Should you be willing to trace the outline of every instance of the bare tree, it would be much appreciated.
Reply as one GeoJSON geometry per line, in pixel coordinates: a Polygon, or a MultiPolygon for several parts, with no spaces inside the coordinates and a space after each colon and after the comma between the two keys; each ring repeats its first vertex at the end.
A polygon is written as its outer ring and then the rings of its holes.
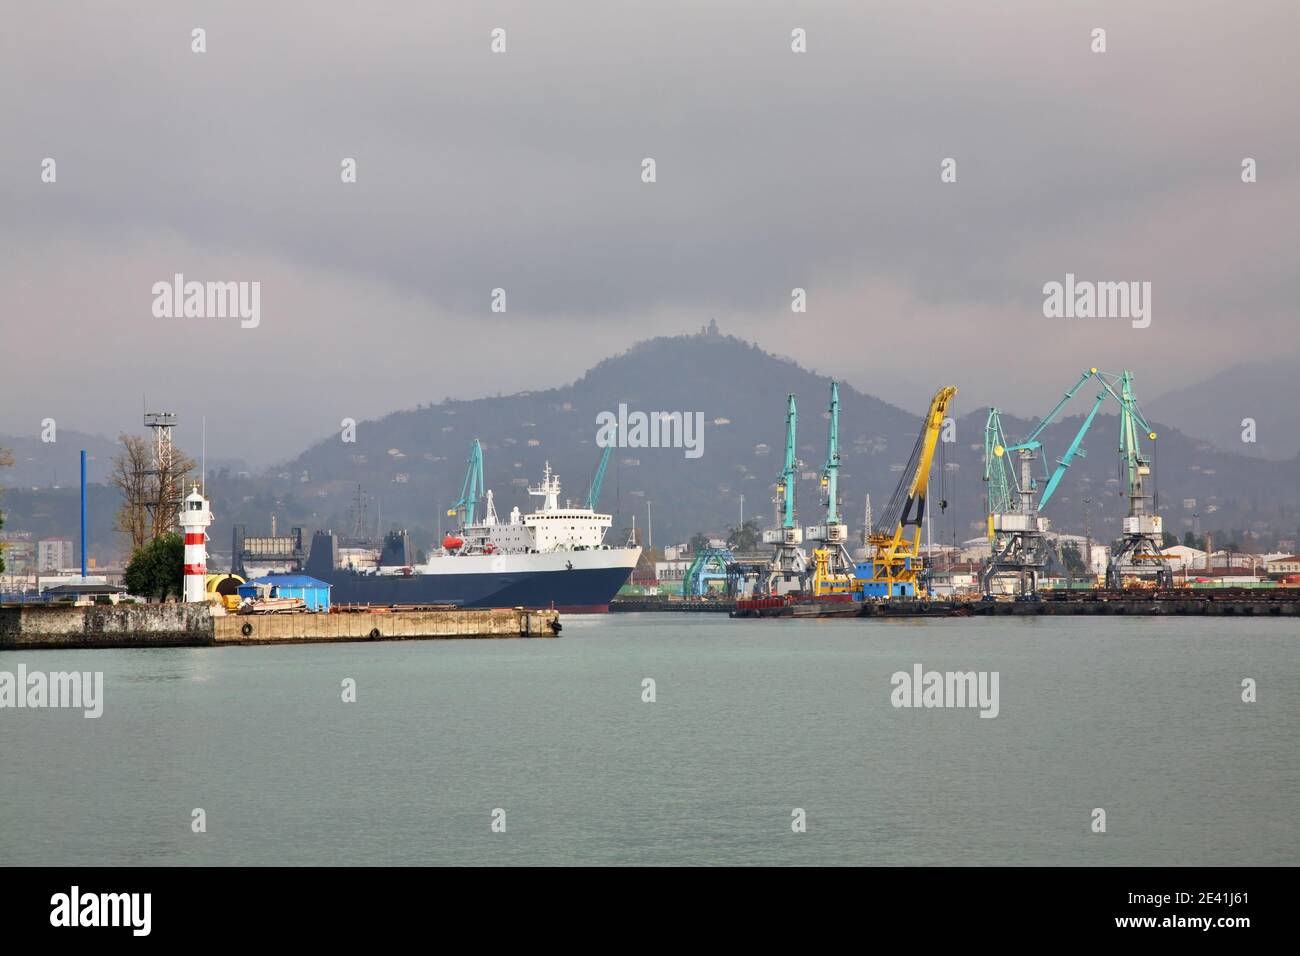
{"type": "Polygon", "coordinates": [[[150,510],[152,517],[152,531],[151,540],[156,540],[164,535],[176,532],[183,499],[189,491],[188,483],[192,472],[196,471],[197,463],[178,448],[173,447],[170,465],[154,463],[153,483],[150,510]]]}
{"type": "Polygon", "coordinates": [[[152,444],[144,437],[123,434],[118,438],[123,450],[114,457],[110,481],[120,492],[122,500],[115,522],[115,530],[128,536],[131,555],[148,543],[176,529],[181,500],[185,493],[185,479],[195,467],[195,462],[178,449],[173,449],[170,465],[156,463],[152,444]]]}
{"type": "Polygon", "coordinates": [[[113,457],[110,481],[122,494],[122,502],[115,520],[115,530],[128,536],[132,555],[150,539],[151,524],[148,506],[152,492],[150,471],[152,467],[152,451],[149,443],[142,437],[123,434],[118,437],[123,450],[113,457]]]}

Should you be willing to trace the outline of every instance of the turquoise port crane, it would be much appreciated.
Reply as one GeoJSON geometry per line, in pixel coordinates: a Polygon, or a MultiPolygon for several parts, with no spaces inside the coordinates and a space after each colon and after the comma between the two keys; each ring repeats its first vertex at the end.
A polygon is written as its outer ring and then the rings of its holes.
{"type": "Polygon", "coordinates": [[[1119,392],[1111,391],[1121,406],[1119,447],[1120,465],[1125,477],[1126,490],[1130,497],[1148,498],[1143,492],[1144,478],[1150,474],[1150,462],[1142,453],[1139,432],[1145,432],[1151,441],[1155,442],[1156,434],[1139,409],[1132,387],[1132,374],[1125,370],[1119,380],[1119,392]]]}
{"type": "Polygon", "coordinates": [[[717,548],[705,547],[696,552],[683,577],[682,596],[688,598],[699,598],[707,596],[711,592],[710,582],[720,582],[724,590],[728,587],[731,577],[730,566],[735,562],[735,556],[729,548],[717,548]]]}
{"type": "MultiPolygon", "coordinates": [[[[1160,553],[1161,519],[1148,504],[1152,496],[1146,493],[1145,480],[1151,473],[1151,463],[1140,450],[1141,432],[1154,442],[1156,435],[1136,404],[1130,372],[1105,373],[1091,367],[1020,444],[1008,444],[1003,437],[999,410],[991,408],[985,432],[985,478],[988,494],[988,533],[994,552],[981,574],[981,588],[989,595],[993,575],[1006,570],[1021,574],[1021,596],[1031,597],[1036,589],[1036,576],[1047,564],[1048,557],[1061,561],[1044,535],[1048,524],[1038,515],[1048,504],[1074,459],[1086,455],[1081,445],[1107,395],[1114,398],[1120,409],[1119,465],[1126,478],[1130,512],[1124,522],[1122,544],[1107,566],[1107,584],[1118,588],[1125,574],[1153,573],[1158,585],[1170,584],[1171,575],[1160,553]],[[1050,476],[1043,465],[1046,486],[1036,503],[1037,481],[1032,475],[1032,463],[1042,449],[1041,435],[1089,379],[1096,379],[1102,387],[1084,422],[1050,476]],[[1006,454],[1014,451],[1021,465],[1019,480],[1006,464],[1006,454]]],[[[1084,559],[1090,567],[1091,554],[1084,559]]]]}
{"type": "Polygon", "coordinates": [[[781,526],[785,529],[796,528],[795,495],[795,448],[797,424],[797,411],[795,395],[791,392],[788,396],[788,405],[786,421],[786,438],[784,464],[777,487],[777,493],[781,499],[781,526]]]}
{"type": "Polygon", "coordinates": [[[485,495],[482,449],[479,441],[476,437],[472,444],[460,499],[447,512],[448,516],[456,516],[459,512],[462,526],[472,526],[475,522],[477,502],[485,495]]]}
{"type": "Polygon", "coordinates": [[[1128,513],[1123,523],[1123,533],[1120,546],[1112,555],[1107,567],[1107,586],[1115,588],[1123,586],[1125,576],[1152,576],[1157,587],[1172,587],[1172,573],[1161,551],[1163,540],[1162,518],[1155,512],[1154,496],[1146,491],[1147,478],[1152,478],[1152,461],[1143,454],[1141,447],[1141,433],[1145,432],[1154,447],[1157,435],[1141,412],[1132,388],[1132,374],[1125,370],[1114,385],[1108,384],[1108,389],[1120,404],[1119,462],[1128,502],[1128,513]]]}
{"type": "Polygon", "coordinates": [[[839,390],[837,381],[832,380],[829,407],[830,423],[828,432],[827,459],[821,480],[823,493],[826,498],[826,521],[828,526],[840,524],[838,509],[838,475],[840,463],[839,442],[839,390]]]}
{"type": "Polygon", "coordinates": [[[1044,534],[1048,526],[1039,514],[1050,501],[1074,459],[1087,455],[1081,446],[1111,388],[1105,377],[1094,367],[1083,372],[1079,380],[1020,443],[1006,443],[998,408],[990,408],[985,433],[985,462],[984,479],[987,485],[988,533],[992,549],[990,558],[980,574],[981,588],[986,595],[991,594],[992,579],[999,573],[1010,571],[1020,574],[1021,597],[1031,598],[1036,594],[1038,575],[1053,561],[1064,566],[1053,545],[1044,534]],[[1050,474],[1044,461],[1043,472],[1046,484],[1037,502],[1038,482],[1033,475],[1033,464],[1043,449],[1041,436],[1085,385],[1095,377],[1103,385],[1082,425],[1050,474]],[[1020,465],[1019,476],[1005,464],[1008,453],[1015,453],[1020,465]]]}
{"type": "Polygon", "coordinates": [[[768,595],[776,595],[781,588],[781,582],[802,589],[807,572],[807,557],[799,546],[803,540],[803,531],[797,524],[796,502],[795,498],[797,410],[795,395],[790,393],[787,400],[786,433],[784,464],[776,485],[777,527],[763,532],[763,543],[776,545],[769,565],[765,588],[768,595]]]}
{"type": "MultiPolygon", "coordinates": [[[[1076,385],[1067,391],[1061,401],[1039,423],[1022,442],[1015,444],[1003,444],[1000,451],[996,445],[993,449],[994,458],[1002,458],[1007,453],[1018,452],[1038,453],[1043,447],[1039,439],[1044,431],[1089,380],[1095,377],[1102,381],[1103,386],[1084,422],[1063,456],[1057,460],[1057,467],[1049,476],[1044,461],[1043,472],[1047,482],[1037,506],[1039,511],[1045,508],[1075,457],[1083,457],[1087,454],[1081,449],[1081,445],[1110,389],[1108,385],[1096,368],[1084,372],[1076,385]]],[[[998,413],[998,409],[990,409],[990,425],[998,413]]],[[[1037,482],[1031,478],[1029,490],[1033,490],[1037,482]]],[[[1018,492],[1023,493],[1028,489],[1017,487],[1018,492]]],[[[1000,419],[997,419],[997,430],[1001,430],[1000,419]]],[[[1001,481],[1005,486],[1005,473],[1001,481]]]]}
{"type": "Polygon", "coordinates": [[[836,593],[851,593],[854,588],[854,563],[844,544],[848,536],[847,526],[842,522],[839,512],[838,481],[840,464],[839,437],[839,419],[840,403],[838,382],[832,379],[830,386],[829,422],[826,460],[821,477],[821,491],[826,511],[825,524],[808,528],[808,539],[823,543],[813,553],[815,569],[812,582],[813,595],[818,596],[836,593]]]}
{"type": "Polygon", "coordinates": [[[594,511],[598,503],[605,474],[612,449],[617,442],[617,427],[616,425],[610,443],[605,447],[590,487],[585,507],[594,511]]]}

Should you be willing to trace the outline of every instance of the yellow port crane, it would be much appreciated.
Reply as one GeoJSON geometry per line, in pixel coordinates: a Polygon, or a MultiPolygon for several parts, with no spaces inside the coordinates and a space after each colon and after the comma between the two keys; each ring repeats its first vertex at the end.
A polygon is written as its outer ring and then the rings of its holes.
{"type": "Polygon", "coordinates": [[[951,400],[958,390],[953,386],[945,386],[934,395],[909,460],[898,485],[868,537],[872,569],[871,576],[863,582],[869,596],[893,597],[916,592],[920,569],[920,546],[929,478],[935,449],[951,400]]]}

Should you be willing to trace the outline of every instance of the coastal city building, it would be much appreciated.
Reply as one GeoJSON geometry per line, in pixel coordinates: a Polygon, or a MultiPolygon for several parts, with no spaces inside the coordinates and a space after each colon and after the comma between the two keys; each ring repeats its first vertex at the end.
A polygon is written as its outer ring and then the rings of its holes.
{"type": "Polygon", "coordinates": [[[6,574],[21,574],[36,566],[36,547],[31,538],[30,532],[0,532],[0,554],[3,558],[6,574]]]}
{"type": "Polygon", "coordinates": [[[37,545],[37,570],[43,572],[74,568],[75,563],[75,549],[72,541],[64,538],[41,539],[37,545]]]}
{"type": "Polygon", "coordinates": [[[1273,558],[1267,561],[1267,570],[1270,575],[1281,575],[1300,574],[1300,556],[1292,554],[1273,558]]]}

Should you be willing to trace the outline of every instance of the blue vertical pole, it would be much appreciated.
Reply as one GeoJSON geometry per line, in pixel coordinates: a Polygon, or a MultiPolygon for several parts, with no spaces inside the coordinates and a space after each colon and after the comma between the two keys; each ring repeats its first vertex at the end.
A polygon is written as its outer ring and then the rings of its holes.
{"type": "Polygon", "coordinates": [[[86,452],[83,448],[80,453],[80,460],[81,496],[80,500],[81,510],[80,533],[81,557],[81,575],[84,581],[87,575],[87,539],[86,534],[87,512],[86,461],[86,452]]]}

